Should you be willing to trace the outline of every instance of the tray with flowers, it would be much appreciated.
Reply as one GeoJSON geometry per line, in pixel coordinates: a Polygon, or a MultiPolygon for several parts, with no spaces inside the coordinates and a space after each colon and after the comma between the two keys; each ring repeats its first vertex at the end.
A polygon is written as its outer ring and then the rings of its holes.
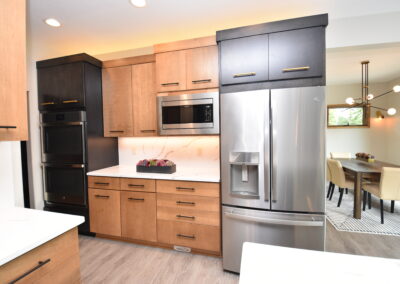
{"type": "Polygon", "coordinates": [[[141,160],[136,164],[136,168],[137,172],[152,173],[160,173],[171,174],[175,172],[176,172],[176,164],[173,162],[169,160],[165,159],[143,159],[145,160],[141,160]]]}

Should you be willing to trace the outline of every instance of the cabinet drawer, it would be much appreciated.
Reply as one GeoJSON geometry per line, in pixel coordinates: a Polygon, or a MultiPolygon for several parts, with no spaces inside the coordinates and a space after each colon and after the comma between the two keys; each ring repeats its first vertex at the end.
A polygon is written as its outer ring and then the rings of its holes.
{"type": "Polygon", "coordinates": [[[199,225],[195,224],[178,222],[171,221],[157,220],[157,231],[158,241],[161,243],[184,246],[209,251],[220,252],[220,227],[215,226],[199,225]]]}
{"type": "Polygon", "coordinates": [[[316,28],[311,28],[296,30],[274,33],[270,35],[269,42],[269,46],[270,50],[269,57],[270,66],[269,75],[270,80],[276,80],[302,78],[315,77],[320,77],[324,75],[325,65],[324,67],[325,57],[325,27],[314,27],[316,28]]]}
{"type": "Polygon", "coordinates": [[[156,182],[156,189],[158,193],[171,193],[189,195],[205,196],[214,197],[220,197],[219,183],[199,182],[172,181],[158,180],[156,182]]]}
{"type": "Polygon", "coordinates": [[[120,180],[121,186],[121,190],[135,191],[154,192],[155,192],[155,180],[149,179],[139,179],[121,178],[120,180]]]}
{"type": "Polygon", "coordinates": [[[0,267],[0,283],[8,283],[15,280],[30,271],[32,271],[16,283],[20,284],[28,283],[80,283],[80,269],[79,248],[77,228],[75,228],[60,236],[32,250],[0,267]]]}
{"type": "Polygon", "coordinates": [[[196,210],[185,208],[179,208],[165,207],[157,206],[157,220],[165,220],[185,222],[190,223],[218,226],[220,225],[220,216],[219,212],[204,211],[200,210],[196,210]]]}
{"type": "Polygon", "coordinates": [[[196,211],[198,210],[214,212],[220,212],[220,203],[219,198],[213,197],[193,196],[187,195],[175,194],[157,193],[157,206],[164,207],[180,209],[186,209],[196,211]]]}
{"type": "Polygon", "coordinates": [[[91,232],[107,235],[117,236],[121,236],[120,199],[120,191],[113,190],[109,190],[97,189],[89,188],[89,201],[90,223],[90,228],[91,232]]]}
{"type": "Polygon", "coordinates": [[[155,242],[157,241],[156,230],[156,193],[138,192],[121,192],[121,218],[122,236],[125,237],[140,240],[155,242]]]}
{"type": "Polygon", "coordinates": [[[120,180],[119,178],[105,177],[89,176],[88,179],[88,187],[92,188],[107,189],[112,189],[119,190],[120,188],[120,180]]]}
{"type": "Polygon", "coordinates": [[[269,77],[268,66],[268,34],[259,35],[227,40],[220,42],[220,76],[222,85],[267,81],[269,77]]]}

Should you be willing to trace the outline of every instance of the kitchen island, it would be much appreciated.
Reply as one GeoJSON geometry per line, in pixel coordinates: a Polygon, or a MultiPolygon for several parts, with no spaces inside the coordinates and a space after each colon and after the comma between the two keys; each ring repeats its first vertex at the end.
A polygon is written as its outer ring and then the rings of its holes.
{"type": "Polygon", "coordinates": [[[0,208],[0,225],[2,233],[0,235],[0,283],[36,283],[80,283],[80,272],[79,249],[77,226],[84,222],[84,217],[22,208],[11,207],[7,208],[0,208]]]}

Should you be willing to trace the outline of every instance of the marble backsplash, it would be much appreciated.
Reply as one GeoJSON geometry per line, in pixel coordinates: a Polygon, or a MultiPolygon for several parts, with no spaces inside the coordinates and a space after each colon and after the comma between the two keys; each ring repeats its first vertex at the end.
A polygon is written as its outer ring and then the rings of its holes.
{"type": "Polygon", "coordinates": [[[183,137],[155,137],[119,138],[119,164],[133,166],[140,160],[153,158],[162,159],[162,158],[171,160],[176,163],[179,167],[204,168],[219,170],[219,136],[185,136],[183,137]]]}

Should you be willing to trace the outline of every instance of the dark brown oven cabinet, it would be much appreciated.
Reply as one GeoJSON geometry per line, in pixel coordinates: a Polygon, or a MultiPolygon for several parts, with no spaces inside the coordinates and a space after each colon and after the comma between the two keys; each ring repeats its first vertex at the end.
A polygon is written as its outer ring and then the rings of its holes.
{"type": "Polygon", "coordinates": [[[324,76],[325,64],[325,31],[324,27],[312,27],[314,28],[309,28],[279,32],[269,34],[269,80],[278,80],[295,79],[316,77],[320,77],[324,76]]]}
{"type": "Polygon", "coordinates": [[[268,81],[269,77],[268,63],[269,35],[267,34],[261,34],[263,35],[258,35],[220,41],[220,75],[221,85],[226,85],[268,81]]]}
{"type": "Polygon", "coordinates": [[[72,63],[49,67],[45,67],[37,69],[38,84],[39,110],[43,111],[47,110],[60,109],[67,107],[81,108],[85,107],[84,84],[85,63],[78,62],[76,63],[72,63]]]}

